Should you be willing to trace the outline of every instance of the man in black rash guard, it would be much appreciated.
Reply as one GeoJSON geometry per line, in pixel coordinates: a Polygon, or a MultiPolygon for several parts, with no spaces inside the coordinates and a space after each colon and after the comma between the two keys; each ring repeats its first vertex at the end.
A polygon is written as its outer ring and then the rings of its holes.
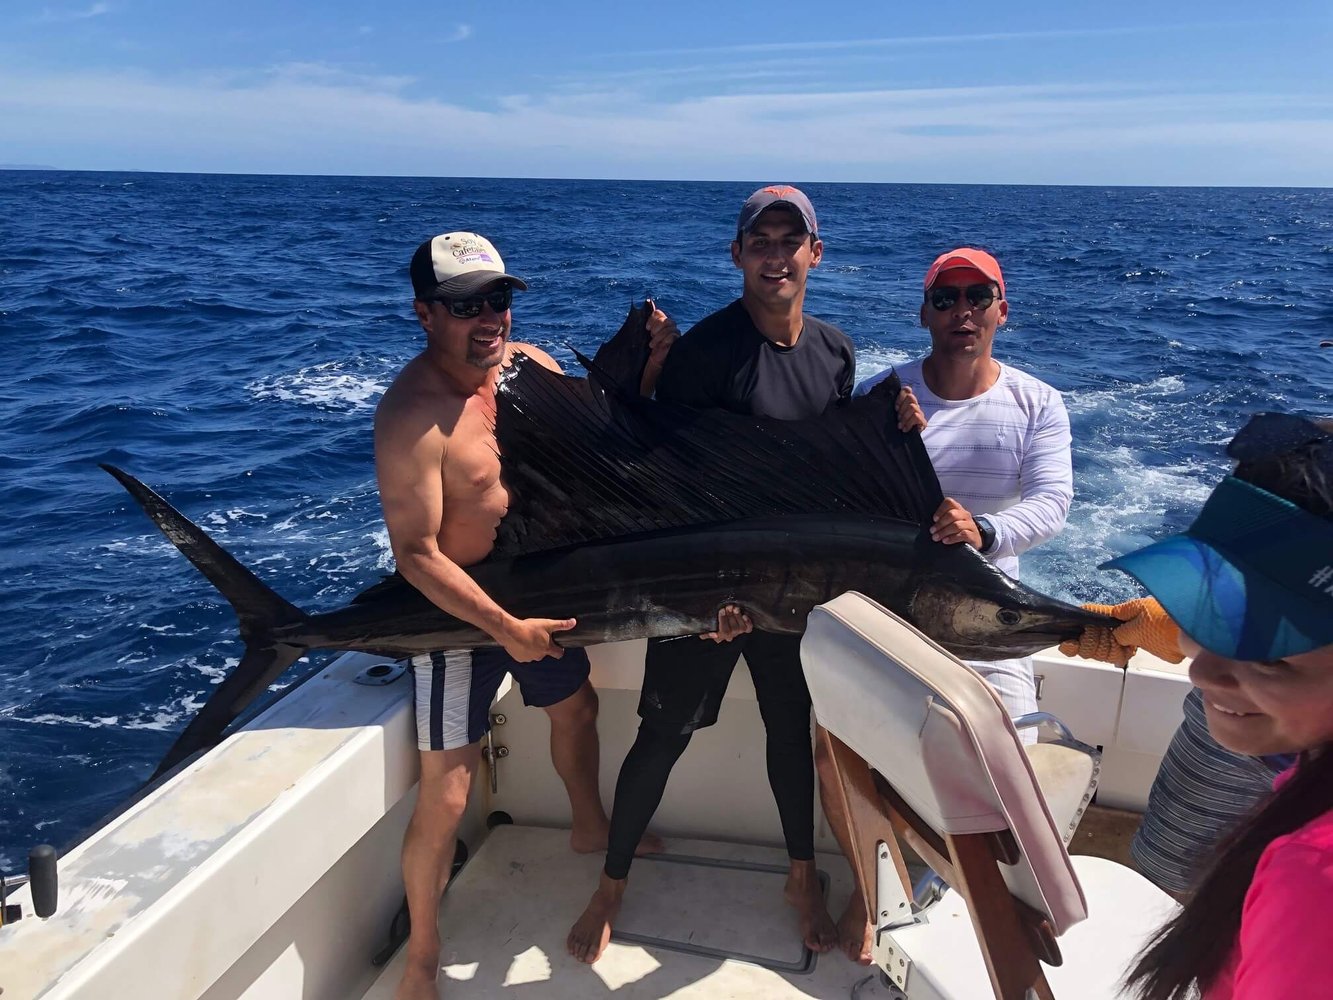
{"type": "MultiPolygon", "coordinates": [[[[623,764],[616,787],[606,863],[596,892],[568,936],[568,951],[582,962],[592,963],[603,953],[619,910],[635,848],[660,803],[670,772],[696,730],[715,723],[730,677],[742,651],[749,666],[767,736],[767,767],[791,863],[783,896],[796,909],[805,945],[820,953],[833,949],[838,937],[820,890],[814,860],[814,772],[811,735],[811,703],[799,656],[800,637],[755,631],[740,609],[728,605],[719,614],[718,630],[700,639],[649,640],[639,712],[642,726],[623,764]]],[[[822,252],[814,210],[806,195],[791,186],[773,186],[757,191],[743,204],[730,254],[745,278],[741,298],[701,321],[678,340],[675,325],[658,309],[648,323],[653,349],[641,389],[665,401],[783,419],[813,418],[852,393],[855,369],[853,343],[840,329],[802,313],[808,269],[818,265],[822,252]]]]}

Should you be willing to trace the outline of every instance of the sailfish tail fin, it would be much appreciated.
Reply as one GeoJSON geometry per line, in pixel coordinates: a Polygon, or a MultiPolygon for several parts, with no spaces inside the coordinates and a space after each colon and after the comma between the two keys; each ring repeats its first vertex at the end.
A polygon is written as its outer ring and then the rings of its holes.
{"type": "Polygon", "coordinates": [[[193,753],[216,744],[225,728],[290,665],[305,652],[305,647],[277,641],[273,632],[281,627],[299,623],[309,617],[262,582],[201,529],[150,488],[130,474],[105,463],[101,467],[118,480],[162,532],[218,590],[235,611],[245,649],[239,664],[220,684],[161,761],[153,777],[159,776],[193,753]]]}

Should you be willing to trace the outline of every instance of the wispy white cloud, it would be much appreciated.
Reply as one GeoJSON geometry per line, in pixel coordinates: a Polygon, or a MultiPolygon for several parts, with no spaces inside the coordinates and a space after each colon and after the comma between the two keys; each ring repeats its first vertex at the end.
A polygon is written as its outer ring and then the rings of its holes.
{"type": "Polygon", "coordinates": [[[451,35],[445,38],[445,41],[450,43],[463,41],[471,37],[473,33],[471,26],[466,24],[459,24],[454,29],[451,35]]]}
{"type": "Polygon", "coordinates": [[[103,2],[97,2],[86,8],[78,9],[63,9],[45,8],[33,19],[39,23],[64,23],[90,19],[105,15],[112,11],[111,5],[103,2]]]}
{"type": "Polygon", "coordinates": [[[252,89],[264,87],[263,81],[272,81],[278,85],[297,88],[310,87],[342,92],[397,93],[415,82],[415,77],[403,75],[373,74],[353,71],[331,63],[307,61],[295,61],[273,65],[259,72],[246,72],[230,77],[226,85],[234,89],[252,89]]]}
{"type": "Polygon", "coordinates": [[[1131,34],[1144,30],[1132,28],[1108,28],[1104,29],[1067,29],[1017,32],[990,32],[967,34],[898,36],[780,42],[747,43],[709,47],[693,47],[634,51],[624,54],[633,58],[690,55],[711,55],[722,56],[752,54],[802,53],[816,51],[827,52],[848,49],[873,49],[897,47],[933,46],[945,43],[963,45],[993,41],[1017,41],[1082,37],[1105,34],[1131,34]]]}
{"type": "Polygon", "coordinates": [[[510,94],[475,108],[414,96],[408,77],[366,77],[321,64],[293,63],[241,78],[174,82],[127,76],[24,77],[0,69],[0,145],[27,161],[55,162],[78,135],[82,160],[69,166],[356,173],[722,178],[782,175],[801,179],[966,182],[1275,184],[1333,184],[1333,97],[1250,92],[1196,93],[1158,83],[875,89],[736,94],[647,100],[614,86],[602,92],[510,94]],[[468,135],[468,157],[461,160],[456,135],[468,135]]]}
{"type": "Polygon", "coordinates": [[[854,49],[878,49],[949,45],[964,45],[993,42],[1059,41],[1071,39],[1188,32],[1223,27],[1238,29],[1271,22],[1250,21],[1221,23],[1215,20],[1206,24],[1148,24],[1129,26],[1076,29],[1052,29],[871,37],[781,42],[744,43],[721,46],[644,50],[618,54],[634,58],[653,56],[714,55],[721,57],[731,55],[824,52],[854,49]]]}
{"type": "MultiPolygon", "coordinates": [[[[790,88],[798,84],[804,89],[835,79],[834,73],[843,73],[859,57],[852,56],[838,61],[835,68],[826,57],[745,60],[716,63],[702,62],[644,66],[621,70],[551,74],[537,79],[566,93],[595,93],[627,89],[650,93],[685,83],[703,85],[719,91],[732,87],[752,87],[772,83],[790,88]]],[[[881,56],[865,59],[881,69],[888,60],[881,56]]]]}

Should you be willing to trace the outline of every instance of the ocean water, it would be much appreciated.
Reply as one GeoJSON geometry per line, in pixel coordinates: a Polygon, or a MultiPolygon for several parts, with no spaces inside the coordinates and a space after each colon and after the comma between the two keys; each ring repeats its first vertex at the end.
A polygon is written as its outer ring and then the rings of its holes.
{"type": "MultiPolygon", "coordinates": [[[[309,610],[335,608],[391,565],[372,470],[371,413],[385,386],[422,343],[411,310],[405,263],[420,240],[449,228],[486,232],[531,289],[515,301],[514,332],[570,365],[616,330],[629,304],[650,294],[685,327],[740,292],[728,254],[736,210],[755,183],[713,183],[225,176],[0,171],[0,341],[9,374],[0,395],[0,871],[15,871],[38,840],[65,846],[135,789],[240,653],[230,610],[97,464],[118,463],[157,488],[288,599],[309,610]]],[[[862,376],[923,352],[927,338],[916,322],[922,271],[936,253],[962,243],[990,247],[1004,262],[1012,312],[995,352],[1063,390],[1072,417],[1077,494],[1065,533],[1024,559],[1024,580],[1075,601],[1132,597],[1131,582],[1096,569],[1103,559],[1186,524],[1226,465],[1221,447],[1248,414],[1266,409],[1331,412],[1333,350],[1317,348],[1333,331],[1333,192],[1325,190],[1087,188],[806,184],[820,216],[825,260],[812,276],[806,310],[841,325],[856,340],[862,376]]],[[[303,660],[278,686],[311,669],[303,660]]]]}

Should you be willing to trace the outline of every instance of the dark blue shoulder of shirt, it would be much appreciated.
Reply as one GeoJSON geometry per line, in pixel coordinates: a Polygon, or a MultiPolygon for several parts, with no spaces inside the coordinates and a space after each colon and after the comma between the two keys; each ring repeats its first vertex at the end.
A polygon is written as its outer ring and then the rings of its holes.
{"type": "Polygon", "coordinates": [[[804,323],[803,337],[817,336],[823,340],[827,353],[841,357],[843,361],[843,369],[839,376],[838,397],[845,400],[851,397],[855,384],[855,349],[850,337],[839,328],[822,320],[807,315],[803,317],[804,323]]]}

